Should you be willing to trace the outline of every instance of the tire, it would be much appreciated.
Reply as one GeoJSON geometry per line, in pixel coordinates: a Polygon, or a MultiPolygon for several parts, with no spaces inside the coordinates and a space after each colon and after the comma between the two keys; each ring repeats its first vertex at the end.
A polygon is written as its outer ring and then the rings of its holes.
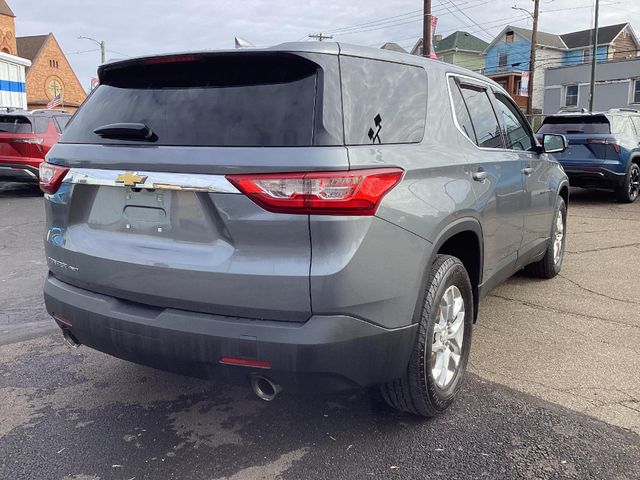
{"type": "Polygon", "coordinates": [[[640,166],[636,163],[631,163],[628,171],[623,183],[623,185],[616,190],[616,195],[619,202],[626,203],[632,203],[637,199],[640,194],[640,166]]]}
{"type": "Polygon", "coordinates": [[[403,377],[381,385],[381,393],[387,404],[398,410],[426,417],[430,417],[443,412],[450,406],[462,384],[470,350],[474,312],[473,292],[467,271],[461,261],[455,257],[444,255],[438,255],[428,275],[416,338],[407,370],[403,377]],[[455,321],[451,325],[458,324],[457,338],[452,335],[448,340],[442,340],[440,324],[444,323],[441,314],[441,305],[454,298],[462,300],[462,315],[450,315],[455,321]],[[448,366],[454,365],[453,372],[438,370],[438,365],[442,365],[445,360],[446,355],[448,366]],[[456,367],[454,354],[459,355],[456,367]],[[435,345],[439,350],[432,350],[435,345]],[[447,293],[447,299],[442,297],[447,293]]]}
{"type": "Polygon", "coordinates": [[[566,240],[566,224],[567,210],[565,202],[562,197],[558,197],[553,219],[554,219],[552,227],[551,236],[544,256],[541,260],[528,265],[525,270],[530,276],[538,278],[550,279],[556,276],[560,273],[564,257],[566,240]],[[558,256],[555,255],[556,247],[560,249],[558,256]],[[556,240],[560,241],[556,244],[556,240]],[[560,217],[560,224],[558,219],[560,217]]]}

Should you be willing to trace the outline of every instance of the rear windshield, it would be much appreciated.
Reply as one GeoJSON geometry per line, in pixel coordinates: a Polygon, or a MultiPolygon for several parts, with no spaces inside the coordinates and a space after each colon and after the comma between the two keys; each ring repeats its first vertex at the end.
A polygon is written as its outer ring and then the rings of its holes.
{"type": "Polygon", "coordinates": [[[611,129],[609,121],[605,116],[599,115],[594,116],[575,116],[547,117],[544,121],[538,132],[539,133],[568,134],[611,134],[611,129]]]}
{"type": "Polygon", "coordinates": [[[2,115],[0,118],[0,133],[24,134],[28,134],[33,133],[32,125],[28,118],[21,116],[16,116],[2,115]]]}
{"type": "Polygon", "coordinates": [[[313,144],[316,89],[318,78],[318,66],[312,62],[293,55],[237,55],[199,56],[182,56],[174,59],[160,58],[119,67],[107,68],[102,72],[101,84],[90,96],[65,129],[61,141],[66,143],[141,144],[144,140],[127,138],[103,138],[93,133],[95,128],[116,123],[143,123],[155,134],[154,145],[197,146],[309,146],[313,144]]]}

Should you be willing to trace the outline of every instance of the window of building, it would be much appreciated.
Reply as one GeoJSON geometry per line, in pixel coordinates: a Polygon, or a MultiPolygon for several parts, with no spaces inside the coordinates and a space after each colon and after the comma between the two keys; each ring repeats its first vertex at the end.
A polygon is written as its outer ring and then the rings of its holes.
{"type": "Polygon", "coordinates": [[[507,68],[508,60],[508,53],[506,52],[503,52],[499,53],[498,65],[501,70],[507,68]]]}
{"type": "Polygon", "coordinates": [[[504,148],[501,129],[494,111],[486,89],[473,85],[468,85],[462,84],[460,88],[476,133],[477,141],[478,146],[486,148],[504,148]]]}
{"type": "Polygon", "coordinates": [[[494,93],[497,101],[498,113],[501,118],[508,149],[528,151],[532,149],[534,145],[532,134],[527,124],[517,106],[503,94],[499,93],[494,93]]]}
{"type": "Polygon", "coordinates": [[[589,48],[587,48],[583,50],[582,61],[584,63],[590,63],[591,59],[591,49],[589,48]]]}
{"type": "Polygon", "coordinates": [[[565,100],[565,106],[570,107],[578,105],[579,89],[579,85],[566,85],[565,100]]]}
{"type": "Polygon", "coordinates": [[[507,44],[509,44],[513,43],[514,39],[514,32],[512,31],[507,31],[506,34],[506,38],[505,40],[507,44]]]}
{"type": "Polygon", "coordinates": [[[635,79],[637,80],[634,80],[633,103],[640,104],[640,79],[635,79]]]}
{"type": "Polygon", "coordinates": [[[57,60],[49,60],[49,64],[51,68],[59,68],[59,64],[57,60]]]}

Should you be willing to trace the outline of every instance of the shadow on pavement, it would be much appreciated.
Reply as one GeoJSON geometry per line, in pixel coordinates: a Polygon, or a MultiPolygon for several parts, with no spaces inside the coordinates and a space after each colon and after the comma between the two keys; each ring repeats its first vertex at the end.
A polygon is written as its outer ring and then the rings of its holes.
{"type": "Polygon", "coordinates": [[[42,196],[42,194],[37,183],[18,183],[6,182],[0,176],[0,198],[8,198],[31,197],[37,197],[42,196]]]}
{"type": "Polygon", "coordinates": [[[213,479],[339,479],[380,478],[579,478],[636,478],[640,461],[640,442],[637,435],[470,375],[459,399],[447,413],[430,421],[390,410],[370,390],[327,397],[302,397],[283,393],[271,404],[257,400],[247,388],[235,387],[174,375],[127,363],[84,348],[71,354],[55,336],[0,348],[0,402],[6,417],[0,431],[0,478],[155,479],[164,478],[213,479]]]}

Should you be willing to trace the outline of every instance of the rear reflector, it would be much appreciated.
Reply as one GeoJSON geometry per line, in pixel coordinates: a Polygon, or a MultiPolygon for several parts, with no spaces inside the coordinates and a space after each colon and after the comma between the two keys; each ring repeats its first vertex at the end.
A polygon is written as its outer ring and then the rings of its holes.
{"type": "Polygon", "coordinates": [[[253,367],[258,368],[269,369],[273,366],[270,362],[244,359],[227,357],[220,357],[219,363],[227,365],[244,366],[253,367]]]}
{"type": "Polygon", "coordinates": [[[326,215],[350,215],[367,216],[374,215],[383,197],[400,182],[404,172],[401,168],[381,168],[347,171],[228,175],[227,179],[252,200],[266,210],[277,213],[326,215]]]}
{"type": "Polygon", "coordinates": [[[44,193],[51,194],[56,193],[69,169],[69,168],[56,165],[44,162],[39,165],[39,182],[40,188],[44,193]]]}
{"type": "Polygon", "coordinates": [[[54,319],[63,324],[70,327],[72,326],[72,321],[63,316],[59,314],[54,314],[53,317],[54,319]]]}

